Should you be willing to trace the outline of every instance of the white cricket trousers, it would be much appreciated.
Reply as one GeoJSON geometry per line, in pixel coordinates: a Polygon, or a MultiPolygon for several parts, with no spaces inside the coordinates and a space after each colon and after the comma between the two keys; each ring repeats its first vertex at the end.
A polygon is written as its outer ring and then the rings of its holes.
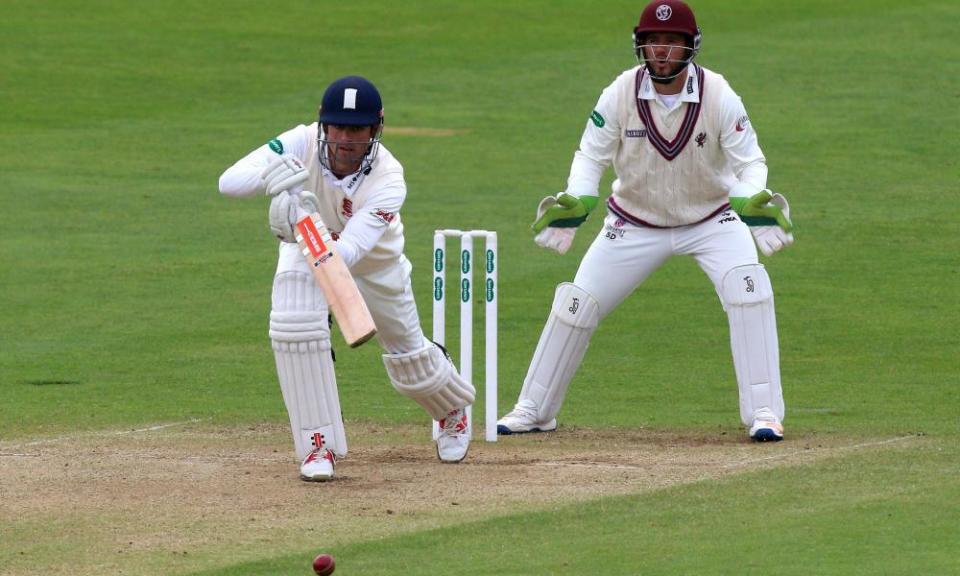
{"type": "Polygon", "coordinates": [[[611,213],[605,217],[604,226],[583,257],[574,280],[575,284],[589,293],[597,300],[601,319],[607,315],[648,277],[671,257],[677,255],[691,255],[712,281],[719,298],[721,281],[726,273],[734,267],[758,263],[757,251],[750,230],[731,209],[700,223],[674,228],[654,228],[631,224],[611,213]]]}

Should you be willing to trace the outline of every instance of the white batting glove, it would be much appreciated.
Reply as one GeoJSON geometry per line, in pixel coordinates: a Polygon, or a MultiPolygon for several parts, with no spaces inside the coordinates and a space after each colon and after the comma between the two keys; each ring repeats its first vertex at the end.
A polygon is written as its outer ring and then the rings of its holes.
{"type": "Polygon", "coordinates": [[[300,192],[303,184],[309,177],[309,173],[301,161],[292,154],[283,154],[273,159],[260,176],[265,184],[266,195],[275,196],[284,191],[295,193],[300,192]]]}
{"type": "Polygon", "coordinates": [[[560,254],[565,254],[571,247],[577,228],[561,228],[547,227],[536,234],[534,240],[537,245],[554,250],[560,254]]]}
{"type": "Polygon", "coordinates": [[[291,194],[286,191],[282,191],[272,199],[269,210],[269,224],[271,232],[283,242],[296,243],[296,223],[306,215],[318,211],[319,207],[318,199],[312,192],[303,190],[296,194],[291,194]]]}
{"type": "MultiPolygon", "coordinates": [[[[769,256],[794,243],[794,239],[792,232],[786,232],[778,225],[773,225],[769,226],[754,226],[750,228],[758,247],[765,256],[769,256]]],[[[789,205],[785,197],[779,193],[775,193],[768,202],[779,207],[789,221],[789,205]]]]}

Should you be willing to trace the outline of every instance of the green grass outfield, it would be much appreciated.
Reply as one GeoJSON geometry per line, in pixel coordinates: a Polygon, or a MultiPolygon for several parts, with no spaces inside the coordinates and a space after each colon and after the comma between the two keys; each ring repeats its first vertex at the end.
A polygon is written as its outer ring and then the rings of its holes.
{"type": "MultiPolygon", "coordinates": [[[[217,176],[237,158],[291,126],[311,121],[325,85],[339,76],[360,72],[378,84],[386,104],[386,144],[405,165],[409,192],[403,215],[422,321],[429,328],[431,231],[438,227],[496,229],[500,240],[500,406],[507,411],[517,393],[558,282],[569,280],[603,219],[596,215],[580,230],[572,252],[562,257],[535,247],[528,227],[540,197],[561,190],[580,134],[600,90],[634,62],[629,36],[642,2],[154,2],[4,0],[0,32],[0,446],[195,420],[230,428],[285,421],[266,332],[276,248],[266,225],[267,199],[233,200],[217,194],[217,176]]],[[[955,30],[960,4],[947,1],[693,1],[705,37],[698,62],[725,75],[744,100],[770,166],[769,187],[788,196],[797,227],[795,246],[765,261],[776,292],[788,439],[776,447],[756,446],[757,457],[824,437],[846,448],[819,459],[695,482],[651,492],[554,507],[534,506],[441,528],[352,541],[334,548],[340,574],[960,574],[960,377],[960,253],[958,135],[960,56],[955,30]]],[[[562,426],[741,435],[726,321],[710,283],[691,260],[671,260],[601,325],[561,412],[562,426]]],[[[422,421],[420,408],[391,391],[374,345],[349,352],[339,345],[337,371],[346,418],[389,428],[422,421]]],[[[50,561],[46,548],[6,534],[29,534],[8,497],[19,460],[3,450],[0,464],[0,574],[39,574],[50,561]]],[[[307,574],[314,548],[293,551],[251,541],[244,562],[177,563],[176,574],[307,574]]],[[[81,545],[82,538],[50,526],[45,535],[53,550],[81,545]]],[[[158,573],[134,563],[123,574],[158,573]]]]}

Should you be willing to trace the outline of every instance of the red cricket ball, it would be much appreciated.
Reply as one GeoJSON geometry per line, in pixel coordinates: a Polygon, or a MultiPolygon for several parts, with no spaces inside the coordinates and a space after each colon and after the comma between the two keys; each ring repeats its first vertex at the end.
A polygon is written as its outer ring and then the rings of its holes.
{"type": "Polygon", "coordinates": [[[334,573],[335,565],[334,558],[328,554],[320,554],[313,560],[313,566],[315,573],[319,576],[329,576],[334,573]]]}

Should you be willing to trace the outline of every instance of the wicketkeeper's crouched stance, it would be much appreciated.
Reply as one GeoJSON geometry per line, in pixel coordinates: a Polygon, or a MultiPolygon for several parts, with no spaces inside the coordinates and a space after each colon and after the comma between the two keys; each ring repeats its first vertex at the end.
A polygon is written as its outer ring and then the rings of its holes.
{"type": "Polygon", "coordinates": [[[220,193],[232,196],[250,196],[265,192],[272,197],[269,216],[271,230],[281,240],[272,296],[269,335],[272,341],[279,381],[290,420],[302,479],[320,481],[333,479],[336,459],[347,455],[347,440],[341,413],[331,349],[327,299],[317,285],[295,239],[295,224],[305,213],[317,213],[335,241],[336,254],[348,266],[374,320],[386,370],[396,390],[418,402],[441,426],[436,448],[440,460],[456,463],[465,457],[470,441],[464,408],[474,401],[475,389],[460,376],[443,350],[428,340],[421,330],[410,280],[411,265],[403,253],[403,228],[399,213],[407,192],[401,165],[380,142],[383,123],[382,100],[376,88],[366,79],[353,76],[334,81],[324,94],[318,122],[293,128],[248,154],[220,176],[220,193]]]}
{"type": "Polygon", "coordinates": [[[541,200],[534,227],[537,243],[563,253],[570,247],[576,228],[598,202],[598,185],[605,168],[613,163],[616,175],[603,229],[587,251],[572,283],[560,284],[514,410],[497,422],[500,434],[553,430],[565,394],[598,323],[665,261],[675,255],[691,255],[712,281],[728,318],[732,353],[740,399],[740,416],[751,438],[759,441],[782,440],[784,411],[779,368],[779,353],[772,287],[765,268],[759,263],[755,243],[767,256],[794,242],[786,198],[766,190],[767,166],[741,100],[720,75],[692,63],[702,39],[690,7],[678,0],[655,0],[646,6],[634,31],[634,47],[641,64],[625,72],[604,90],[588,122],[572,164],[566,192],[541,200]]]}

